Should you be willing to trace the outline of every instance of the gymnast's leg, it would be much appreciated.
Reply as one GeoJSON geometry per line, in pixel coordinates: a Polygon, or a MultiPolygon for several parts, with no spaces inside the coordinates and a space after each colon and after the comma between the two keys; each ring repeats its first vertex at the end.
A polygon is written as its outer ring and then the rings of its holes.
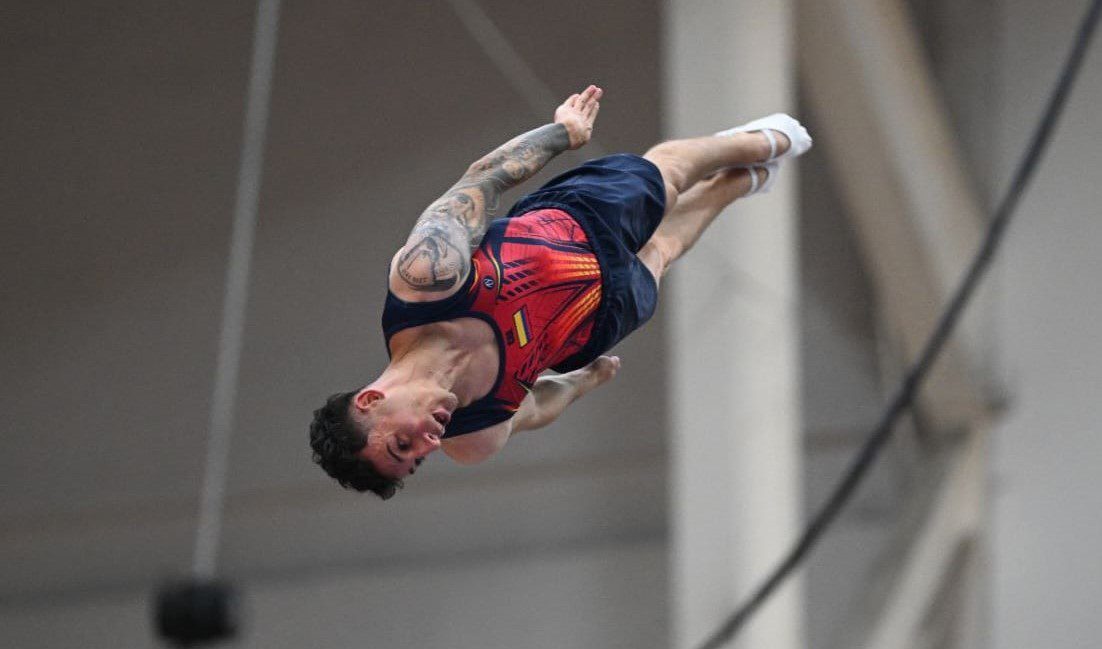
{"type": "Polygon", "coordinates": [[[661,224],[637,255],[659,282],[672,263],[690,249],[720,212],[736,200],[749,194],[769,180],[768,175],[777,172],[776,165],[771,164],[768,168],[761,166],[750,168],[731,168],[723,170],[708,178],[700,181],[683,193],[672,210],[668,210],[661,224]]]}
{"type": "MultiPolygon", "coordinates": [[[[771,144],[769,138],[761,131],[669,141],[658,144],[646,152],[643,157],[655,164],[661,173],[666,189],[666,209],[668,215],[674,210],[681,194],[687,191],[705,177],[722,168],[763,163],[771,157],[771,144]]],[[[776,151],[774,157],[784,154],[790,146],[789,138],[779,131],[773,131],[776,151]]]]}
{"type": "Polygon", "coordinates": [[[736,199],[758,191],[768,191],[782,159],[803,155],[813,144],[806,129],[795,119],[783,113],[775,113],[707,137],[668,141],[651,148],[644,156],[659,169],[666,189],[666,213],[661,224],[637,255],[659,281],[674,261],[688,251],[721,210],[736,199]]]}

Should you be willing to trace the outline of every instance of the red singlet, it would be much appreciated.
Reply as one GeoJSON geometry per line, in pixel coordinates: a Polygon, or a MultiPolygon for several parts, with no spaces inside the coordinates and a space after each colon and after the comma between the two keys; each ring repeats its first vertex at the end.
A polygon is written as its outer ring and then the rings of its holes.
{"type": "Polygon", "coordinates": [[[589,340],[601,295],[601,268],[583,230],[568,213],[555,209],[542,209],[492,223],[478,250],[473,254],[471,275],[457,294],[438,302],[416,303],[404,302],[389,292],[383,316],[384,332],[388,341],[393,334],[405,328],[464,317],[476,317],[488,323],[494,330],[502,357],[498,378],[488,395],[455,412],[445,434],[445,438],[479,430],[510,418],[540,374],[578,354],[589,340]]]}

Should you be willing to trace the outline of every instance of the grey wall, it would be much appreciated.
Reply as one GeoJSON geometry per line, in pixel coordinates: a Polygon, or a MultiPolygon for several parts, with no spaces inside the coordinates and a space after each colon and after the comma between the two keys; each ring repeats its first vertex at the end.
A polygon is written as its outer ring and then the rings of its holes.
{"type": "MultiPolygon", "coordinates": [[[[665,420],[661,318],[622,346],[622,376],[546,431],[519,438],[489,466],[462,469],[435,457],[393,502],[343,493],[309,462],[305,430],[311,412],[329,393],[366,383],[385,359],[378,323],[386,263],[419,213],[478,155],[552,115],[534,116],[460,26],[446,2],[286,2],[283,13],[230,482],[224,565],[253,591],[257,616],[247,646],[361,646],[366,635],[385,646],[549,646],[661,646],[665,644],[665,420]]],[[[0,292],[0,408],[6,414],[0,444],[0,646],[147,645],[146,595],[161,577],[187,567],[209,402],[251,34],[253,3],[181,4],[135,2],[104,8],[45,1],[25,4],[3,20],[0,120],[0,292]]],[[[607,150],[641,151],[658,137],[658,3],[482,3],[535,70],[562,97],[593,80],[607,89],[596,137],[607,150]]],[[[582,159],[568,154],[549,173],[582,159]]]]}
{"type": "MultiPolygon", "coordinates": [[[[236,647],[296,647],[357,648],[379,646],[446,647],[628,648],[665,646],[665,544],[648,542],[643,544],[618,543],[604,547],[567,548],[524,557],[496,556],[448,565],[382,568],[345,574],[307,571],[291,580],[253,580],[249,585],[249,610],[244,638],[236,647]]],[[[28,607],[9,607],[2,616],[4,646],[25,649],[65,647],[151,647],[152,627],[143,593],[127,593],[80,602],[28,607]]]]}
{"type": "MultiPolygon", "coordinates": [[[[1044,646],[1076,649],[1097,646],[1102,629],[1097,607],[1102,598],[1102,564],[1097,550],[1102,546],[1102,491],[1098,490],[1102,460],[1102,368],[1097,361],[1102,353],[1098,324],[1102,319],[1102,295],[1097,284],[1102,275],[1102,258],[1097,251],[1102,238],[1102,111],[1102,49],[1097,39],[1042,167],[1021,206],[1002,259],[1001,334],[1012,406],[994,438],[993,582],[992,587],[993,646],[1008,649],[1044,646]]],[[[1000,178],[1008,179],[1054,83],[1087,2],[1039,3],[1007,0],[1002,18],[1006,42],[1001,62],[1000,178]]]]}
{"type": "MultiPolygon", "coordinates": [[[[800,264],[801,387],[803,394],[806,516],[820,507],[879,415],[885,389],[885,372],[878,357],[877,302],[852,223],[834,189],[833,173],[822,150],[813,148],[801,161],[800,264]]],[[[807,561],[806,590],[808,646],[818,648],[836,648],[853,626],[853,614],[865,605],[865,584],[878,566],[878,557],[887,550],[909,476],[898,445],[889,448],[855,498],[807,561]]],[[[804,112],[812,134],[820,130],[814,115],[804,112]]]]}

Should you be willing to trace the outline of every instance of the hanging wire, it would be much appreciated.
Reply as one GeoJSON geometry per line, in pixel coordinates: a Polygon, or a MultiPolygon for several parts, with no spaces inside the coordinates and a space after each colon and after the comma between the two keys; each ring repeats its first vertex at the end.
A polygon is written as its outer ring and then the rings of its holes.
{"type": "Polygon", "coordinates": [[[700,645],[698,649],[717,649],[733,638],[777,588],[803,560],[839,514],[890,438],[897,420],[909,407],[928,372],[948,339],[997,250],[1012,216],[1026,187],[1034,174],[1068,98],[1102,13],[1102,0],[1093,0],[1078,30],[1073,46],[1041,119],[1013,176],[1006,194],[999,203],[979,249],[917,360],[908,371],[884,413],[828,499],[811,519],[801,535],[778,566],[728,618],[700,645]]]}
{"type": "Polygon", "coordinates": [[[269,113],[271,86],[277,41],[280,0],[259,0],[257,9],[233,221],[230,250],[224,291],[223,312],[210,415],[210,424],[193,559],[192,571],[196,576],[211,577],[215,572],[222,527],[229,448],[236,398],[252,251],[255,236],[263,160],[263,149],[269,113]]]}

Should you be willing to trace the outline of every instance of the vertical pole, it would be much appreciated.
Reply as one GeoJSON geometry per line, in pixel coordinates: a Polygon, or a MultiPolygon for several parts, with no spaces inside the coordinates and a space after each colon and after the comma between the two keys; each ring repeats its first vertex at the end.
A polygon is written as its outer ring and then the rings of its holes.
{"type": "MultiPolygon", "coordinates": [[[[798,361],[797,276],[795,167],[787,163],[772,193],[740,202],[718,218],[699,243],[671,272],[663,310],[671,320],[672,480],[673,646],[691,648],[707,636],[776,563],[798,532],[801,515],[801,459],[798,361]],[[756,282],[776,298],[774,305],[740,297],[732,285],[731,260],[755,275],[756,282]]],[[[704,135],[768,113],[794,109],[795,69],[790,4],[787,0],[671,0],[667,1],[665,106],[668,137],[704,135]]],[[[803,648],[803,601],[799,576],[784,586],[743,634],[740,647],[803,648]]]]}
{"type": "Polygon", "coordinates": [[[221,536],[230,445],[248,295],[248,282],[257,220],[263,163],[263,153],[270,103],[271,86],[277,43],[280,0],[258,0],[243,131],[243,136],[223,305],[223,314],[214,382],[206,458],[202,483],[192,571],[198,577],[212,577],[216,571],[221,536]]]}

